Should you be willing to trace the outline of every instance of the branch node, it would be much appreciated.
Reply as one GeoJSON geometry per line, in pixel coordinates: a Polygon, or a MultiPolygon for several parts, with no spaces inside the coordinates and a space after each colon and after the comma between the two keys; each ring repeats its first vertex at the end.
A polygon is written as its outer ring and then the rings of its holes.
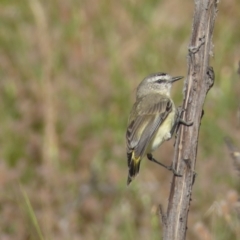
{"type": "Polygon", "coordinates": [[[162,221],[163,226],[163,230],[166,228],[167,224],[167,216],[164,212],[163,208],[161,204],[159,204],[158,213],[161,223],[162,221]]]}
{"type": "Polygon", "coordinates": [[[207,70],[207,77],[206,81],[207,87],[207,91],[211,90],[210,89],[214,84],[215,76],[214,72],[213,67],[209,66],[207,70]]]}
{"type": "Polygon", "coordinates": [[[205,44],[205,34],[203,37],[199,37],[199,39],[197,39],[201,42],[196,46],[189,46],[189,48],[188,49],[190,54],[194,54],[198,52],[201,47],[201,46],[205,44]]]}
{"type": "Polygon", "coordinates": [[[188,169],[191,169],[191,159],[187,158],[184,158],[183,160],[185,163],[188,169]]]}
{"type": "Polygon", "coordinates": [[[194,170],[193,175],[192,186],[195,182],[195,180],[197,176],[197,174],[194,170]]]}

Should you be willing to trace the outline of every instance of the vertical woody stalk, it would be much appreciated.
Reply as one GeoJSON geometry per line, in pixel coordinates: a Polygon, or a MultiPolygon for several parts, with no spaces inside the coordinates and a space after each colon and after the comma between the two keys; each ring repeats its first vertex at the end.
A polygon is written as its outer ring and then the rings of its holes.
{"type": "Polygon", "coordinates": [[[207,93],[214,83],[214,74],[213,70],[209,65],[209,59],[212,52],[212,37],[217,8],[217,0],[195,0],[195,8],[191,39],[189,48],[188,59],[188,74],[184,89],[185,93],[183,107],[185,110],[182,117],[185,121],[192,121],[193,125],[189,127],[181,125],[180,127],[175,147],[175,155],[173,165],[178,173],[182,174],[182,177],[177,177],[173,176],[170,192],[168,207],[166,215],[162,211],[163,231],[163,240],[183,240],[186,238],[187,222],[188,214],[191,198],[192,189],[195,178],[195,169],[199,131],[201,120],[203,113],[203,106],[207,93]]]}

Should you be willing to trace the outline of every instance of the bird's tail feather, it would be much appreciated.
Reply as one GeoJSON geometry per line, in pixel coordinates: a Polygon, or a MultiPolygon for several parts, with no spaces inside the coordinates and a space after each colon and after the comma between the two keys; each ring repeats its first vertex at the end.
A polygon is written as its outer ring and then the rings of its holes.
{"type": "Polygon", "coordinates": [[[129,172],[127,181],[127,185],[129,185],[135,176],[139,173],[141,160],[141,156],[137,157],[135,156],[134,151],[128,154],[128,162],[129,172]]]}

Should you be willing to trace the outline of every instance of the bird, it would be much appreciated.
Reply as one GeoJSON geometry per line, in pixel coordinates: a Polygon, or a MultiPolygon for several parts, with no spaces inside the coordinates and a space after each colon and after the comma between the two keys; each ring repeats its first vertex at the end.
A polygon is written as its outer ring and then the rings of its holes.
{"type": "Polygon", "coordinates": [[[178,111],[170,95],[172,84],[177,81],[183,78],[182,76],[173,77],[167,73],[160,72],[154,73],[144,78],[137,88],[136,95],[136,100],[132,108],[129,116],[126,134],[126,145],[128,169],[127,185],[129,185],[139,172],[141,161],[146,155],[148,159],[161,165],[174,172],[172,168],[164,165],[153,158],[152,153],[155,150],[165,141],[170,139],[174,133],[178,122],[178,111]]]}

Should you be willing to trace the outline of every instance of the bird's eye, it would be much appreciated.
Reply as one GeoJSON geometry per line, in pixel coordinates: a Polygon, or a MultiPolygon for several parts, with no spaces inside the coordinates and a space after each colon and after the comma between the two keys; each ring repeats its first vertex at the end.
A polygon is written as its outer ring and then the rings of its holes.
{"type": "Polygon", "coordinates": [[[156,83],[166,83],[168,81],[161,79],[156,81],[158,82],[156,83]]]}

